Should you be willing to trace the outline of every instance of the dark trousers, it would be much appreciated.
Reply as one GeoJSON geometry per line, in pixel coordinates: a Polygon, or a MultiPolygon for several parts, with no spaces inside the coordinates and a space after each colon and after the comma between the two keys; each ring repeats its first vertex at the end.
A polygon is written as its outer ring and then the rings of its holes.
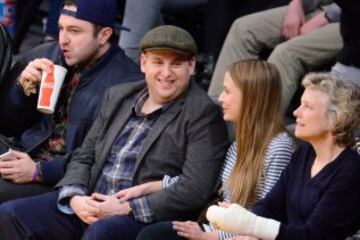
{"type": "MultiPolygon", "coordinates": [[[[33,183],[19,184],[3,179],[0,175],[0,204],[10,200],[25,197],[37,195],[52,191],[53,187],[51,186],[43,185],[39,183],[33,183]]],[[[17,148],[13,146],[12,142],[4,136],[0,134],[0,152],[4,152],[8,150],[10,148],[17,149],[17,148]]],[[[1,236],[0,234],[0,238],[1,240],[1,236]]]]}
{"type": "MultiPolygon", "coordinates": [[[[37,195],[53,191],[53,187],[40,184],[41,183],[36,183],[18,184],[4,179],[0,177],[0,204],[10,200],[26,197],[37,195]]],[[[1,236],[0,234],[0,238],[1,240],[1,236]]]]}
{"type": "Polygon", "coordinates": [[[137,240],[184,240],[185,238],[180,237],[173,228],[172,226],[172,222],[159,222],[148,226],[143,229],[138,235],[136,239],[137,240]]]}
{"type": "Polygon", "coordinates": [[[41,239],[61,240],[65,239],[70,240],[84,239],[89,240],[96,239],[107,240],[105,239],[120,240],[133,240],[141,229],[147,225],[135,221],[132,217],[126,216],[115,216],[102,219],[90,225],[84,223],[74,214],[71,215],[65,214],[58,210],[57,204],[58,192],[52,192],[41,195],[14,200],[0,205],[0,235],[2,240],[23,240],[30,239],[43,240],[41,239]]]}

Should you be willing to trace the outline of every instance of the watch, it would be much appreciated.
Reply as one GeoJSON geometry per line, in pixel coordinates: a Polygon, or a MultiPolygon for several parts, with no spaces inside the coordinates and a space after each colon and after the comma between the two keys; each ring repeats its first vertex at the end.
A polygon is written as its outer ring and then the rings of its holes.
{"type": "Polygon", "coordinates": [[[329,22],[327,23],[331,23],[332,21],[328,14],[329,12],[328,11],[324,11],[324,15],[325,19],[329,22]]]}

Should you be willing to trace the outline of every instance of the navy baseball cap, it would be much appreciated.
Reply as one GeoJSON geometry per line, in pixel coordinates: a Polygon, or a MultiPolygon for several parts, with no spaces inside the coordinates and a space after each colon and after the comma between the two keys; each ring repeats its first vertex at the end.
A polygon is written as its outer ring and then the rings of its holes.
{"type": "Polygon", "coordinates": [[[77,6],[77,10],[75,11],[64,9],[61,10],[61,14],[69,16],[97,24],[105,26],[121,28],[126,30],[126,28],[117,25],[115,26],[117,14],[117,0],[73,0],[77,6]]]}

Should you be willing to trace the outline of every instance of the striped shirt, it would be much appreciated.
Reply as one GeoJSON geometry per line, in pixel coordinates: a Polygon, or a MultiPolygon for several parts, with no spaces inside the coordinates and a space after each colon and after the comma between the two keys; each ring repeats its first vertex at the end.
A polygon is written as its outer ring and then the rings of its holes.
{"type": "MultiPolygon", "coordinates": [[[[265,197],[265,196],[271,189],[275,184],[279,178],[282,172],[290,161],[294,150],[294,142],[288,133],[282,132],[284,133],[280,133],[271,140],[268,146],[266,151],[263,172],[260,180],[257,185],[256,192],[255,202],[250,205],[253,205],[257,201],[265,197]]],[[[229,148],[227,154],[220,177],[224,192],[223,194],[225,202],[230,202],[230,198],[231,194],[228,182],[231,172],[236,162],[236,141],[229,148]]],[[[219,231],[219,239],[221,240],[235,236],[237,235],[227,232],[219,231]]],[[[210,226],[210,229],[208,226],[204,228],[211,231],[215,231],[214,227],[210,226]]]]}
{"type": "MultiPolygon", "coordinates": [[[[255,201],[251,205],[263,198],[272,188],[280,177],[282,172],[290,161],[295,148],[294,140],[285,132],[280,133],[271,140],[266,150],[263,172],[260,180],[257,185],[255,201]]],[[[230,202],[230,198],[231,194],[228,182],[231,172],[236,163],[236,141],[228,149],[225,161],[223,165],[217,186],[223,186],[223,196],[225,202],[230,202]]],[[[172,177],[165,174],[162,181],[162,188],[168,187],[177,182],[179,178],[179,176],[172,177]]],[[[219,231],[219,240],[223,240],[238,235],[229,232],[219,231]]],[[[203,224],[203,228],[208,232],[217,230],[211,225],[203,224]]]]}

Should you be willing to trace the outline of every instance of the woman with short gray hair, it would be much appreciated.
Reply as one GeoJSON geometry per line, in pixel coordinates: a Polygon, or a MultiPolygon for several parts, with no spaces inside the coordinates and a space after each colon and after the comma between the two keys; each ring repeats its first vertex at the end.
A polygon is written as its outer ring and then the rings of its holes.
{"type": "Polygon", "coordinates": [[[319,90],[327,94],[329,98],[327,109],[328,117],[334,121],[334,127],[332,131],[336,141],[339,145],[348,146],[352,146],[354,143],[353,131],[348,131],[351,129],[353,130],[360,126],[360,117],[356,117],[360,110],[360,88],[347,81],[343,81],[338,79],[332,75],[325,73],[314,73],[312,74],[308,74],[304,79],[302,83],[305,89],[319,90]]]}

